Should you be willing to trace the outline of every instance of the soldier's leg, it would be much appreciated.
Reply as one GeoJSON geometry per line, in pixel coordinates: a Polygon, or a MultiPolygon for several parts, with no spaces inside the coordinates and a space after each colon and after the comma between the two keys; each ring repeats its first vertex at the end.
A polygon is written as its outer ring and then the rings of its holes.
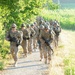
{"type": "Polygon", "coordinates": [[[43,58],[43,51],[42,46],[40,40],[38,40],[38,44],[39,48],[38,46],[40,53],[40,62],[43,58]]]}
{"type": "Polygon", "coordinates": [[[55,35],[55,45],[56,49],[58,45],[58,37],[59,36],[55,35]]]}
{"type": "Polygon", "coordinates": [[[32,38],[30,43],[31,47],[31,53],[33,50],[33,38],[32,38]]]}
{"type": "Polygon", "coordinates": [[[10,47],[10,52],[12,56],[13,60],[15,58],[14,53],[14,49],[12,45],[10,47]]]}
{"type": "Polygon", "coordinates": [[[37,41],[35,37],[33,40],[33,48],[36,49],[37,47],[37,41]]]}
{"type": "Polygon", "coordinates": [[[59,36],[58,34],[57,37],[57,45],[58,47],[59,36]]]}
{"type": "Polygon", "coordinates": [[[43,51],[42,47],[39,48],[40,52],[40,61],[42,61],[43,57],[43,51]]]}
{"type": "Polygon", "coordinates": [[[18,47],[14,46],[14,62],[15,60],[14,66],[18,65],[17,64],[18,54],[18,47]]]}
{"type": "Polygon", "coordinates": [[[25,43],[25,52],[27,56],[28,46],[28,40],[26,40],[25,43]]]}
{"type": "Polygon", "coordinates": [[[31,44],[30,46],[31,42],[30,44],[31,40],[30,38],[28,41],[28,53],[31,54],[31,44]]]}
{"type": "Polygon", "coordinates": [[[27,45],[26,47],[26,41],[23,41],[21,45],[23,49],[23,52],[26,58],[27,55],[27,47],[26,49],[27,45]]]}
{"type": "Polygon", "coordinates": [[[49,47],[47,47],[48,51],[48,65],[50,63],[51,59],[51,51],[49,47]]]}
{"type": "Polygon", "coordinates": [[[25,57],[27,57],[27,52],[25,46],[26,45],[22,46],[25,57]]]}
{"type": "Polygon", "coordinates": [[[44,55],[44,59],[46,65],[47,63],[47,49],[45,45],[43,48],[44,55]]]}
{"type": "Polygon", "coordinates": [[[28,41],[28,54],[30,51],[29,52],[30,49],[30,38],[28,41]]]}
{"type": "Polygon", "coordinates": [[[18,47],[14,46],[12,46],[10,47],[12,58],[13,56],[14,62],[14,66],[16,66],[17,60],[17,59],[18,47]]]}
{"type": "Polygon", "coordinates": [[[29,52],[31,55],[33,48],[33,39],[31,37],[29,40],[29,52]]]}

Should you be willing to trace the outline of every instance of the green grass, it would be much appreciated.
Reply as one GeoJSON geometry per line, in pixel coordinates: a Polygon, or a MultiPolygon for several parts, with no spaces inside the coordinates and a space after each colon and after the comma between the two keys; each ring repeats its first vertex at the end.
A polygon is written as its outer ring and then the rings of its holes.
{"type": "Polygon", "coordinates": [[[75,35],[75,31],[66,31],[67,36],[68,38],[67,37],[68,40],[66,45],[65,46],[67,50],[68,52],[69,50],[69,56],[68,54],[65,58],[64,56],[64,66],[65,64],[64,69],[64,74],[67,75],[75,75],[75,37],[74,39],[75,35]],[[68,33],[69,33],[69,34],[68,35],[68,33]]]}
{"type": "Polygon", "coordinates": [[[71,56],[65,58],[64,61],[65,66],[64,71],[65,75],[75,75],[75,58],[72,57],[75,57],[75,55],[71,55],[73,56],[69,55],[71,56]]]}
{"type": "Polygon", "coordinates": [[[66,68],[65,66],[65,75],[75,75],[75,67],[71,66],[67,66],[66,68]]]}
{"type": "Polygon", "coordinates": [[[62,28],[70,30],[75,30],[75,9],[65,9],[61,10],[63,9],[53,10],[55,11],[43,9],[41,13],[39,14],[44,17],[44,19],[48,20],[53,19],[55,19],[59,21],[62,28]]]}

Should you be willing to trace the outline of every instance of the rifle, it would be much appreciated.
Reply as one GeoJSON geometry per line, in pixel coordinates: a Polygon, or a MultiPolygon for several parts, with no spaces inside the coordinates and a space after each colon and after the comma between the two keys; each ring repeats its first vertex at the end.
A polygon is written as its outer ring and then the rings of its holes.
{"type": "Polygon", "coordinates": [[[11,38],[13,43],[14,42],[15,42],[17,47],[20,45],[20,40],[18,40],[14,37],[11,38]]]}
{"type": "Polygon", "coordinates": [[[15,37],[11,37],[9,33],[8,37],[10,42],[15,42],[17,47],[20,45],[20,40],[18,41],[15,37]]]}
{"type": "Polygon", "coordinates": [[[16,42],[16,43],[17,48],[20,44],[20,40],[16,42]]]}
{"type": "Polygon", "coordinates": [[[50,42],[50,40],[46,40],[43,36],[42,38],[45,42],[48,47],[49,45],[49,47],[52,52],[53,55],[54,53],[54,52],[49,42],[50,42]]]}
{"type": "Polygon", "coordinates": [[[24,40],[29,40],[31,38],[27,37],[29,38],[23,37],[24,40]]]}

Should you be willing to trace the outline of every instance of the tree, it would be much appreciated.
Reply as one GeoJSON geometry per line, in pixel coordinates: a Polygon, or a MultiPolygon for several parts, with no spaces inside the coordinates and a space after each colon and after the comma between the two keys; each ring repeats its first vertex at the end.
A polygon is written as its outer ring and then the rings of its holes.
{"type": "Polygon", "coordinates": [[[0,0],[0,10],[2,11],[0,17],[1,15],[0,19],[1,17],[3,24],[5,21],[8,25],[7,28],[9,28],[12,23],[15,22],[18,26],[19,28],[20,26],[20,24],[24,22],[29,18],[30,18],[34,15],[36,15],[40,12],[39,11],[44,3],[45,3],[46,0],[0,0]]]}
{"type": "Polygon", "coordinates": [[[54,1],[51,0],[46,0],[45,7],[49,10],[54,10],[59,8],[59,5],[52,2],[54,1]]]}

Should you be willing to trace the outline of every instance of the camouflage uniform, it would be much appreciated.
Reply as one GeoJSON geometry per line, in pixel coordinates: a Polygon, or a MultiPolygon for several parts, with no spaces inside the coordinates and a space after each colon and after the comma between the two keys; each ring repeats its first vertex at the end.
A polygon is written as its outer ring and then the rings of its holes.
{"type": "Polygon", "coordinates": [[[30,41],[29,39],[30,43],[30,49],[32,53],[33,50],[33,40],[35,35],[35,31],[33,27],[33,25],[32,23],[30,30],[30,41]]]}
{"type": "Polygon", "coordinates": [[[21,31],[15,30],[13,33],[13,28],[16,28],[16,24],[13,24],[12,27],[12,29],[8,32],[6,36],[6,40],[10,42],[10,51],[14,60],[15,61],[14,66],[16,66],[17,60],[18,47],[22,42],[23,38],[23,33],[21,31]]]}
{"type": "Polygon", "coordinates": [[[34,28],[33,28],[35,32],[35,35],[33,37],[34,41],[33,39],[33,47],[34,49],[37,48],[37,40],[38,28],[35,22],[34,24],[34,28]]]}
{"type": "Polygon", "coordinates": [[[28,44],[28,53],[31,54],[33,49],[33,40],[32,39],[34,35],[34,31],[31,27],[30,29],[30,25],[27,25],[27,29],[29,37],[28,44]]]}
{"type": "Polygon", "coordinates": [[[25,30],[25,25],[23,24],[22,23],[21,30],[23,33],[23,40],[21,45],[23,49],[23,51],[25,55],[25,57],[27,57],[28,45],[28,41],[27,41],[29,38],[28,32],[26,28],[25,30]]]}
{"type": "Polygon", "coordinates": [[[42,24],[43,18],[41,16],[37,16],[39,17],[36,17],[36,21],[38,26],[42,24]]]}
{"type": "Polygon", "coordinates": [[[41,47],[43,50],[45,62],[46,65],[47,62],[47,58],[48,60],[48,64],[50,62],[51,58],[51,50],[50,46],[49,46],[51,43],[53,39],[53,35],[51,31],[50,31],[48,26],[45,26],[44,30],[42,32],[41,30],[40,37],[41,43],[41,47]],[[49,44],[49,45],[47,45],[47,41],[49,44]]]}
{"type": "Polygon", "coordinates": [[[40,59],[41,57],[40,62],[43,58],[43,50],[41,44],[40,35],[42,31],[43,33],[44,26],[42,25],[39,26],[39,31],[38,35],[37,39],[38,38],[39,49],[40,53],[40,59]]]}
{"type": "Polygon", "coordinates": [[[58,22],[56,21],[54,21],[53,26],[53,30],[55,33],[55,47],[59,46],[58,45],[58,41],[60,32],[61,32],[61,28],[58,22]]]}

